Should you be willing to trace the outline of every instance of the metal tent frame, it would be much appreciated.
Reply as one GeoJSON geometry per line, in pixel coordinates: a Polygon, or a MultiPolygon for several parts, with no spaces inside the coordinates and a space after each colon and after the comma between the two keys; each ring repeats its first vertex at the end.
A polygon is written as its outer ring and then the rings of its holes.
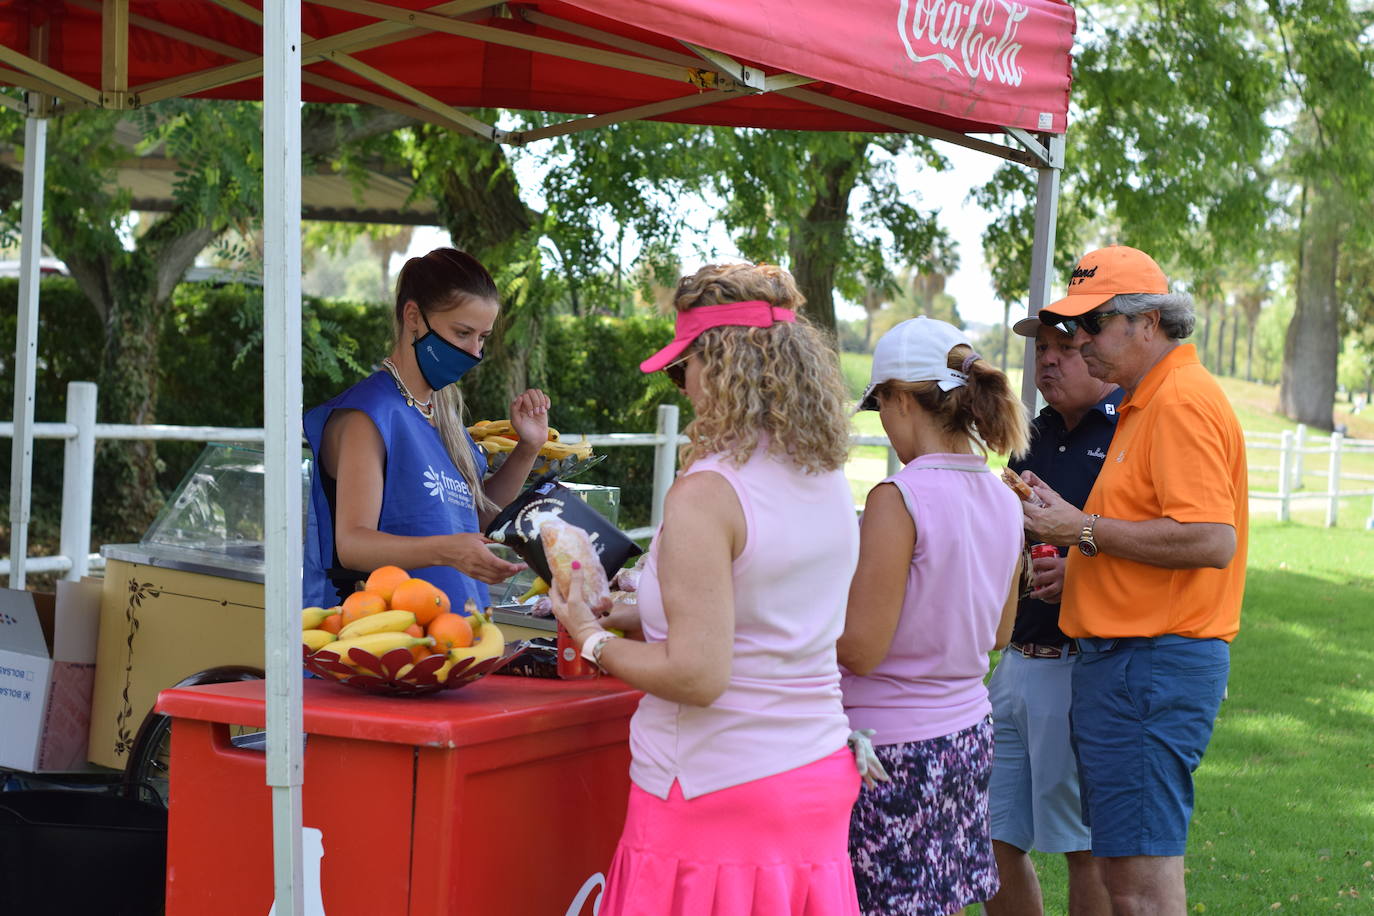
{"type": "MultiPolygon", "coordinates": [[[[628,120],[655,119],[747,124],[756,113],[746,105],[771,95],[784,107],[762,114],[763,120],[832,129],[889,130],[920,134],[1035,168],[1038,176],[1029,312],[1034,315],[1048,299],[1064,142],[1062,118],[1057,133],[996,124],[865,94],[689,41],[654,41],[643,26],[618,34],[576,12],[599,5],[593,0],[553,0],[545,4],[458,0],[412,10],[415,0],[309,0],[316,21],[326,12],[354,25],[318,38],[302,31],[302,2],[263,0],[261,9],[239,0],[177,4],[162,0],[52,0],[27,4],[44,12],[0,43],[0,83],[28,90],[24,103],[3,95],[0,102],[26,115],[19,309],[16,345],[11,491],[11,587],[23,587],[30,516],[39,279],[47,121],[55,102],[127,111],[162,99],[191,96],[262,97],[264,121],[264,379],[266,507],[302,505],[299,452],[302,409],[300,342],[301,103],[304,98],[369,103],[473,136],[515,145],[628,120]],[[508,132],[474,118],[462,105],[421,89],[363,58],[376,49],[430,35],[458,38],[679,87],[654,100],[625,105],[599,104],[600,110],[533,130],[508,132]],[[223,22],[225,13],[261,39],[261,54],[178,19],[188,7],[204,8],[205,21],[223,22]],[[153,42],[201,56],[202,65],[188,72],[148,76],[140,55],[153,42]],[[59,31],[80,26],[88,44],[98,36],[99,72],[75,72],[90,64],[90,49],[74,39],[62,43],[70,66],[50,64],[59,31]],[[1000,131],[1006,143],[968,135],[967,131],[1000,131]],[[235,94],[256,80],[273,91],[235,94]]],[[[303,532],[299,512],[266,512],[267,780],[272,792],[275,886],[279,913],[301,914],[303,738],[298,611],[303,532]]],[[[1069,20],[1071,37],[1072,12],[1062,0],[1023,0],[1069,20]]],[[[1033,372],[1024,374],[1023,399],[1034,404],[1033,372]]],[[[1064,44],[1064,113],[1066,117],[1068,44],[1064,44]]]]}

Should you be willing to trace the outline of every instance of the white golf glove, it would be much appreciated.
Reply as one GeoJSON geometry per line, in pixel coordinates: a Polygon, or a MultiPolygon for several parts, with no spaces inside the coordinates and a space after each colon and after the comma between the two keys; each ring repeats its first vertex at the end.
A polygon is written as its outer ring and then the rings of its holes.
{"type": "Polygon", "coordinates": [[[872,789],[878,782],[891,782],[891,777],[886,771],[877,755],[870,737],[875,733],[873,729],[853,730],[846,741],[854,755],[857,768],[864,785],[872,789]]]}

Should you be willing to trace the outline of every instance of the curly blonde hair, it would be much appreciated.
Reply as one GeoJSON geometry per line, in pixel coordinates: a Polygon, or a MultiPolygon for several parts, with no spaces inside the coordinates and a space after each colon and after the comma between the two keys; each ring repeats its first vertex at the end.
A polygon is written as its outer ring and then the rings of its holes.
{"type": "MultiPolygon", "coordinates": [[[[701,398],[693,421],[683,430],[689,441],[679,452],[683,468],[707,454],[724,454],[736,467],[745,463],[765,438],[769,454],[811,474],[832,471],[844,466],[849,448],[848,397],[834,346],[824,333],[799,315],[795,323],[778,322],[766,328],[724,326],[706,329],[685,353],[700,361],[701,398]]],[[[790,273],[773,264],[708,265],[680,281],[675,296],[676,310],[761,299],[775,306],[799,310],[805,301],[790,273]]]]}

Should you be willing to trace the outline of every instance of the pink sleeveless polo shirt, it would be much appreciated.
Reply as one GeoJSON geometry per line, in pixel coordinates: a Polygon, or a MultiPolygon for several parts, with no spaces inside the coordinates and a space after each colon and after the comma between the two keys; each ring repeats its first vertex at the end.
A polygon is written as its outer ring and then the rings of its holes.
{"type": "MultiPolygon", "coordinates": [[[[808,474],[766,454],[763,442],[744,465],[736,468],[716,454],[697,461],[685,473],[719,472],[732,485],[742,507],[747,529],[746,546],[732,567],[735,613],[734,650],[729,685],[710,707],[695,707],[645,695],[631,723],[631,780],[645,791],[666,800],[675,780],[686,799],[781,773],[822,759],[844,746],[850,730],[842,707],[835,644],[843,629],[849,584],[857,562],[858,532],[850,488],[842,471],[808,474]]],[[[638,602],[646,640],[656,642],[666,639],[667,626],[658,579],[658,538],[654,539],[641,581],[638,602]]]]}
{"type": "Polygon", "coordinates": [[[884,482],[896,484],[916,525],[917,537],[899,622],[887,656],[869,676],[843,674],[844,705],[853,729],[874,729],[873,743],[883,745],[925,740],[957,732],[978,723],[991,709],[983,679],[1023,539],[1023,523],[1019,500],[978,455],[936,454],[921,456],[884,482]]]}

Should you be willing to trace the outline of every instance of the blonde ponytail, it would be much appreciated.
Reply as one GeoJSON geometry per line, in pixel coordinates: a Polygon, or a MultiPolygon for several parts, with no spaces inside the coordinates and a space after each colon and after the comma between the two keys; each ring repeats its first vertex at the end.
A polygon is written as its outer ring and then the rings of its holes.
{"type": "Polygon", "coordinates": [[[464,417],[464,404],[461,389],[456,383],[434,392],[433,396],[435,424],[444,447],[472,494],[477,514],[493,513],[500,509],[485,493],[467,433],[464,417]]]}

